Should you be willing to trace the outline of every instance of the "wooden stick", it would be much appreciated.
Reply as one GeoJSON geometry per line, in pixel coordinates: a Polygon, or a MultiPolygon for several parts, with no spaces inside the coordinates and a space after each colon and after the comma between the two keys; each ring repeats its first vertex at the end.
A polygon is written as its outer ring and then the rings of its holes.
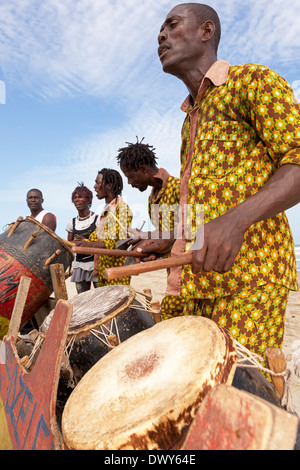
{"type": "MultiPolygon", "coordinates": [[[[286,370],[287,363],[283,352],[279,349],[275,347],[270,347],[266,349],[265,354],[268,364],[270,370],[276,373],[280,373],[286,370]]],[[[284,377],[278,377],[271,375],[271,377],[277,396],[282,399],[284,392],[284,388],[285,382],[284,377]]]]}
{"type": "Polygon", "coordinates": [[[98,248],[88,247],[75,246],[71,248],[73,253],[84,254],[90,254],[107,255],[118,256],[139,257],[143,257],[146,255],[145,254],[132,251],[114,249],[98,248]]]}
{"type": "Polygon", "coordinates": [[[62,241],[70,247],[73,247],[77,245],[73,242],[69,241],[65,239],[62,239],[62,241]]]}
{"type": "Polygon", "coordinates": [[[58,256],[61,252],[62,251],[58,249],[58,250],[45,261],[44,265],[47,266],[52,262],[50,261],[53,261],[57,255],[58,256]]]}
{"type": "Polygon", "coordinates": [[[21,276],[19,284],[16,298],[9,326],[8,335],[14,338],[18,338],[17,337],[21,323],[23,313],[27,298],[31,282],[31,278],[25,276],[21,276]]]}
{"type": "Polygon", "coordinates": [[[191,264],[192,260],[193,253],[190,252],[181,256],[174,257],[141,263],[133,265],[119,267],[113,268],[109,268],[104,271],[104,276],[106,280],[110,280],[119,278],[125,276],[129,276],[148,272],[163,269],[191,264]]]}
{"type": "Polygon", "coordinates": [[[64,271],[64,267],[62,264],[56,263],[58,264],[52,264],[50,267],[50,271],[52,282],[54,292],[55,296],[55,300],[58,301],[59,299],[68,300],[68,295],[66,286],[65,281],[64,271]]]}
{"type": "Polygon", "coordinates": [[[17,221],[12,225],[8,234],[7,233],[7,238],[9,238],[14,232],[20,223],[21,221],[22,223],[23,217],[18,217],[17,221]]]}
{"type": "Polygon", "coordinates": [[[24,251],[25,250],[28,248],[38,235],[39,233],[37,229],[36,231],[34,231],[32,235],[27,241],[23,247],[24,251]]]}

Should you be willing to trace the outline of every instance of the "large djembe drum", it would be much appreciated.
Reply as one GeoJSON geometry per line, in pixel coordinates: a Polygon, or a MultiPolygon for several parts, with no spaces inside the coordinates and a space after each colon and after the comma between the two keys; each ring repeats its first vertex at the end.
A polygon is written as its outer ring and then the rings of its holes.
{"type": "MultiPolygon", "coordinates": [[[[155,322],[147,309],[147,304],[130,285],[111,285],[97,288],[77,295],[68,301],[74,306],[69,328],[65,354],[76,383],[97,361],[115,347],[137,333],[153,326],[155,322]]],[[[54,311],[52,310],[39,328],[39,346],[41,346],[49,328],[54,311]]]]}
{"type": "MultiPolygon", "coordinates": [[[[96,288],[78,295],[67,301],[74,306],[70,323],[61,370],[57,398],[57,417],[59,422],[66,402],[73,389],[86,373],[104,356],[121,343],[138,333],[153,326],[155,322],[151,313],[151,305],[144,294],[138,293],[130,286],[124,285],[114,285],[96,288]]],[[[52,310],[41,325],[26,367],[31,368],[37,358],[46,336],[55,310],[52,310]]]]}
{"type": "Polygon", "coordinates": [[[73,258],[72,252],[66,243],[58,236],[44,225],[40,223],[30,216],[24,219],[20,218],[5,231],[0,236],[0,315],[10,320],[19,284],[22,275],[31,278],[31,283],[27,298],[21,323],[21,327],[34,315],[51,294],[53,290],[50,268],[51,263],[58,263],[64,266],[65,271],[70,268],[73,258]]]}
{"type": "Polygon", "coordinates": [[[231,384],[233,378],[237,356],[233,340],[228,333],[211,320],[201,317],[183,316],[167,320],[137,334],[115,348],[96,363],[85,375],[71,394],[64,408],[62,419],[62,430],[65,446],[69,449],[128,450],[164,450],[178,448],[204,397],[215,385],[223,383],[231,384]]]}

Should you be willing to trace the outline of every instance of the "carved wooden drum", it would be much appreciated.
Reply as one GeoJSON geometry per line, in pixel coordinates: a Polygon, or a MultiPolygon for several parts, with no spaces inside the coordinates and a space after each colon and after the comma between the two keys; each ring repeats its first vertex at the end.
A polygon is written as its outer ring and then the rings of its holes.
{"type": "Polygon", "coordinates": [[[200,317],[186,316],[171,318],[133,336],[103,357],[86,374],[73,391],[65,406],[62,418],[62,430],[65,447],[71,449],[128,450],[179,449],[186,430],[191,423],[201,402],[209,390],[217,384],[224,383],[231,384],[234,374],[237,355],[231,336],[211,320],[200,317]]]}
{"type": "Polygon", "coordinates": [[[50,268],[51,263],[58,263],[63,265],[66,270],[70,267],[73,259],[72,251],[64,241],[48,228],[31,217],[27,217],[24,219],[20,218],[5,231],[4,233],[0,234],[0,315],[10,319],[13,309],[20,280],[23,275],[31,278],[31,283],[22,319],[21,327],[32,317],[51,294],[53,291],[50,268]]]}
{"type": "MultiPolygon", "coordinates": [[[[147,305],[131,286],[123,285],[114,285],[96,288],[78,295],[67,301],[73,305],[73,313],[71,319],[65,353],[74,375],[75,383],[102,357],[120,343],[139,332],[153,326],[155,322],[147,309],[147,305]]],[[[54,309],[46,318],[40,328],[40,337],[44,338],[49,327],[54,311],[54,309]]]]}

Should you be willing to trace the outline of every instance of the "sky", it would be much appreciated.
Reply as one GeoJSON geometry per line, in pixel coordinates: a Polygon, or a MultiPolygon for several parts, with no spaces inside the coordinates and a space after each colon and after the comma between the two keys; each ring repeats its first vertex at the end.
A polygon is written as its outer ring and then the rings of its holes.
{"type": "MultiPolygon", "coordinates": [[[[58,220],[57,235],[67,239],[66,224],[78,214],[71,200],[71,194],[80,181],[92,190],[98,171],[105,167],[119,170],[116,158],[119,149],[127,143],[142,139],[155,148],[159,166],[167,169],[173,176],[180,176],[180,133],[184,116],[179,107],[188,93],[184,84],[174,77],[163,73],[157,53],[157,36],[167,13],[180,2],[167,0],[0,0],[0,136],[1,148],[0,231],[19,217],[29,215],[26,199],[27,191],[32,188],[40,188],[44,197],[44,208],[53,212],[58,220]]],[[[217,58],[227,59],[231,64],[252,63],[264,64],[279,73],[293,86],[296,95],[300,100],[300,22],[299,18],[300,0],[246,0],[215,0],[207,3],[218,11],[222,26],[222,37],[217,58]]],[[[147,201],[148,194],[129,187],[125,178],[123,196],[134,213],[133,225],[139,228],[145,219],[148,228],[147,201]]],[[[300,204],[287,211],[296,246],[300,242],[300,204]]],[[[94,196],[92,209],[99,214],[104,204],[94,196]]]]}

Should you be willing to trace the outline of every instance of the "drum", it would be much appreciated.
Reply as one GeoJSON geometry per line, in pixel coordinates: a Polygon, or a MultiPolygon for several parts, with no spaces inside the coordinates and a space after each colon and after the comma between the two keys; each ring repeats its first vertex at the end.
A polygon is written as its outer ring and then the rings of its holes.
{"type": "MultiPolygon", "coordinates": [[[[68,398],[73,389],[88,370],[100,359],[116,346],[137,333],[154,326],[155,322],[151,314],[150,304],[144,295],[137,293],[131,286],[123,285],[114,285],[96,288],[78,295],[67,301],[73,305],[73,312],[70,324],[60,380],[58,388],[58,419],[68,398]]],[[[39,335],[31,354],[28,365],[31,366],[31,359],[35,360],[48,330],[54,311],[53,309],[46,318],[40,328],[39,335]]]]}
{"type": "Polygon", "coordinates": [[[228,333],[211,320],[202,317],[190,316],[181,316],[167,320],[137,334],[111,351],[95,364],[85,375],[71,394],[64,408],[62,419],[62,429],[64,444],[67,449],[132,450],[166,450],[179,448],[201,402],[210,389],[221,383],[231,384],[235,370],[237,356],[233,341],[228,333]]]}
{"type": "Polygon", "coordinates": [[[12,313],[17,292],[20,280],[23,275],[31,278],[31,283],[27,298],[21,323],[21,327],[35,314],[42,304],[46,301],[53,291],[50,269],[51,263],[58,263],[63,265],[65,269],[70,268],[73,258],[72,252],[64,241],[48,228],[31,217],[27,217],[24,219],[20,218],[3,233],[0,236],[0,311],[2,316],[10,319],[12,313]]]}

